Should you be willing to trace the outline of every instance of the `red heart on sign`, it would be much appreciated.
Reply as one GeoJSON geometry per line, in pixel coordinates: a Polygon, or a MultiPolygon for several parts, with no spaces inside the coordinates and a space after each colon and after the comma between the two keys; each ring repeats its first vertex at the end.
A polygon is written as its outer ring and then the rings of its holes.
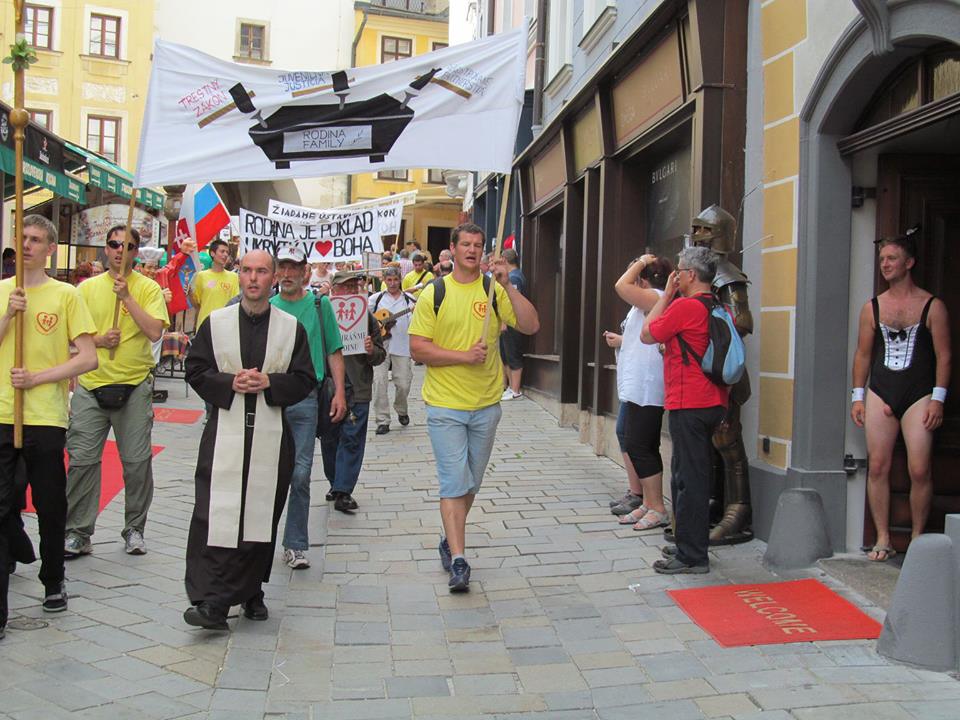
{"type": "Polygon", "coordinates": [[[342,333],[348,332],[358,325],[361,321],[366,319],[367,311],[367,301],[365,297],[353,295],[347,296],[334,296],[330,298],[339,327],[342,333]]]}
{"type": "Polygon", "coordinates": [[[314,244],[316,249],[321,255],[325,256],[333,247],[333,243],[330,241],[319,241],[314,244]]]}

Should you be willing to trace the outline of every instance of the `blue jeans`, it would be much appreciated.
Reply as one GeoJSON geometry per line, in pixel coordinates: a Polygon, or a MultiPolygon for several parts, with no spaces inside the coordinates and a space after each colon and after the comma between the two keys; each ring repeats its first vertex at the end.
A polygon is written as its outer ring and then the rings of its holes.
{"type": "Polygon", "coordinates": [[[308,522],[310,503],[310,488],[312,467],[315,448],[318,405],[317,391],[313,390],[307,398],[285,409],[285,415],[293,435],[295,450],[295,463],[290,485],[287,507],[287,515],[282,544],[284,548],[304,551],[309,548],[308,529],[308,522]]]}
{"type": "Polygon", "coordinates": [[[427,427],[435,457],[440,489],[439,494],[441,498],[454,498],[478,493],[492,450],[497,426],[501,417],[501,407],[499,403],[474,411],[465,411],[427,405],[427,427]]]}
{"type": "Polygon", "coordinates": [[[325,473],[333,491],[352,494],[357,484],[365,450],[369,410],[369,402],[356,402],[349,406],[347,414],[342,423],[321,440],[321,448],[325,473]]]}

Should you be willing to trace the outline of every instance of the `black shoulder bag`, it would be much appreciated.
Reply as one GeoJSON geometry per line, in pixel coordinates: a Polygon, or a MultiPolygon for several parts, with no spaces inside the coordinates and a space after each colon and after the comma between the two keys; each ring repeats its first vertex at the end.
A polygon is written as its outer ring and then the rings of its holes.
{"type": "Polygon", "coordinates": [[[321,350],[323,355],[324,367],[324,377],[319,387],[318,400],[318,410],[316,432],[316,438],[322,438],[327,435],[339,424],[332,421],[330,414],[333,399],[336,392],[336,384],[330,373],[330,369],[325,350],[324,325],[321,303],[321,295],[316,298],[316,309],[320,323],[321,350]]]}

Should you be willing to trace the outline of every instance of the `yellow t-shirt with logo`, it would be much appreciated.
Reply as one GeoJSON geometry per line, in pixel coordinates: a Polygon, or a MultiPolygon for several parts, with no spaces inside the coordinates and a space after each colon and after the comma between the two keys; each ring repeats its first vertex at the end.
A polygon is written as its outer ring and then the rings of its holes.
{"type": "MultiPolygon", "coordinates": [[[[405,275],[401,282],[401,289],[407,291],[411,288],[419,284],[425,285],[435,278],[434,274],[428,269],[420,271],[413,270],[405,275]],[[423,275],[423,279],[419,281],[420,275],[423,275]]],[[[411,291],[411,294],[417,298],[422,291],[422,290],[411,291]]]]}
{"type": "Polygon", "coordinates": [[[229,300],[239,294],[238,274],[232,272],[224,271],[218,272],[211,269],[207,269],[197,273],[193,281],[194,296],[199,304],[198,316],[196,324],[198,328],[212,312],[225,306],[229,300]]]}
{"type": "MultiPolygon", "coordinates": [[[[138,384],[146,378],[155,363],[152,344],[130,315],[125,305],[121,304],[119,317],[120,341],[112,360],[108,348],[97,348],[99,364],[98,369],[80,376],[78,383],[87,390],[110,384],[138,384]]],[[[79,291],[89,310],[96,327],[96,334],[103,335],[113,326],[113,315],[117,295],[113,291],[114,277],[106,272],[89,279],[80,284],[79,291]]],[[[161,288],[155,281],[132,271],[126,278],[130,294],[136,303],[153,318],[162,320],[165,328],[169,326],[168,316],[161,288]]]]}
{"type": "MultiPolygon", "coordinates": [[[[41,371],[67,362],[70,358],[69,343],[80,335],[96,333],[95,325],[77,288],[69,284],[50,279],[40,285],[26,289],[27,308],[24,314],[24,367],[31,372],[41,371]]],[[[45,383],[24,391],[24,424],[32,426],[53,426],[66,428],[68,424],[68,379],[54,383],[45,383]]],[[[10,381],[10,370],[14,365],[14,321],[11,320],[0,346],[0,423],[12,425],[14,390],[10,381]]],[[[15,278],[0,281],[0,311],[6,311],[10,294],[15,287],[15,278]]]]}
{"type": "MultiPolygon", "coordinates": [[[[487,356],[484,365],[461,364],[435,367],[428,366],[422,392],[424,401],[430,405],[458,410],[472,411],[498,403],[503,391],[503,373],[498,344],[501,321],[512,327],[517,325],[516,315],[505,289],[491,278],[495,285],[496,300],[499,317],[491,317],[487,337],[487,356]]],[[[429,285],[423,289],[416,305],[408,333],[430,339],[438,346],[447,349],[466,351],[480,339],[487,303],[487,296],[480,277],[468,284],[459,283],[449,274],[444,277],[446,292],[437,317],[434,313],[434,286],[429,285]]]]}

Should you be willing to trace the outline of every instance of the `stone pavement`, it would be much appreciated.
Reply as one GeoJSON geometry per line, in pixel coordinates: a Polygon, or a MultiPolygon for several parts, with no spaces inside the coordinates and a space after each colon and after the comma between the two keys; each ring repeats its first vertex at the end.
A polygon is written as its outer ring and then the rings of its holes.
{"type": "MultiPolygon", "coordinates": [[[[118,532],[122,524],[122,494],[100,516],[93,555],[67,563],[71,608],[61,616],[42,616],[35,565],[19,569],[11,584],[12,615],[49,621],[43,629],[10,629],[0,645],[0,718],[369,718],[719,718],[774,720],[957,718],[960,684],[950,676],[889,664],[875,653],[873,642],[828,642],[722,649],[675,607],[664,591],[678,586],[778,580],[761,567],[762,542],[714,551],[711,575],[667,578],[649,568],[659,554],[660,536],[619,528],[607,509],[607,499],[622,492],[623,470],[590,450],[530,400],[506,402],[496,448],[467,533],[473,580],[469,595],[449,596],[436,551],[439,521],[431,454],[421,402],[412,402],[412,426],[369,438],[355,516],[326,511],[324,480],[313,485],[311,569],[293,572],[277,561],[266,594],[272,618],[262,623],[232,618],[232,633],[209,633],[184,626],[183,554],[193,495],[192,476],[200,427],[157,423],[153,442],[167,447],[155,460],[156,494],[146,536],[150,554],[136,559],[124,555],[118,532]]],[[[167,407],[203,407],[194,394],[185,400],[182,382],[164,381],[171,394],[167,407]]],[[[876,618],[883,612],[822,574],[812,572],[876,618]]],[[[314,476],[322,479],[318,455],[314,476]]]]}

